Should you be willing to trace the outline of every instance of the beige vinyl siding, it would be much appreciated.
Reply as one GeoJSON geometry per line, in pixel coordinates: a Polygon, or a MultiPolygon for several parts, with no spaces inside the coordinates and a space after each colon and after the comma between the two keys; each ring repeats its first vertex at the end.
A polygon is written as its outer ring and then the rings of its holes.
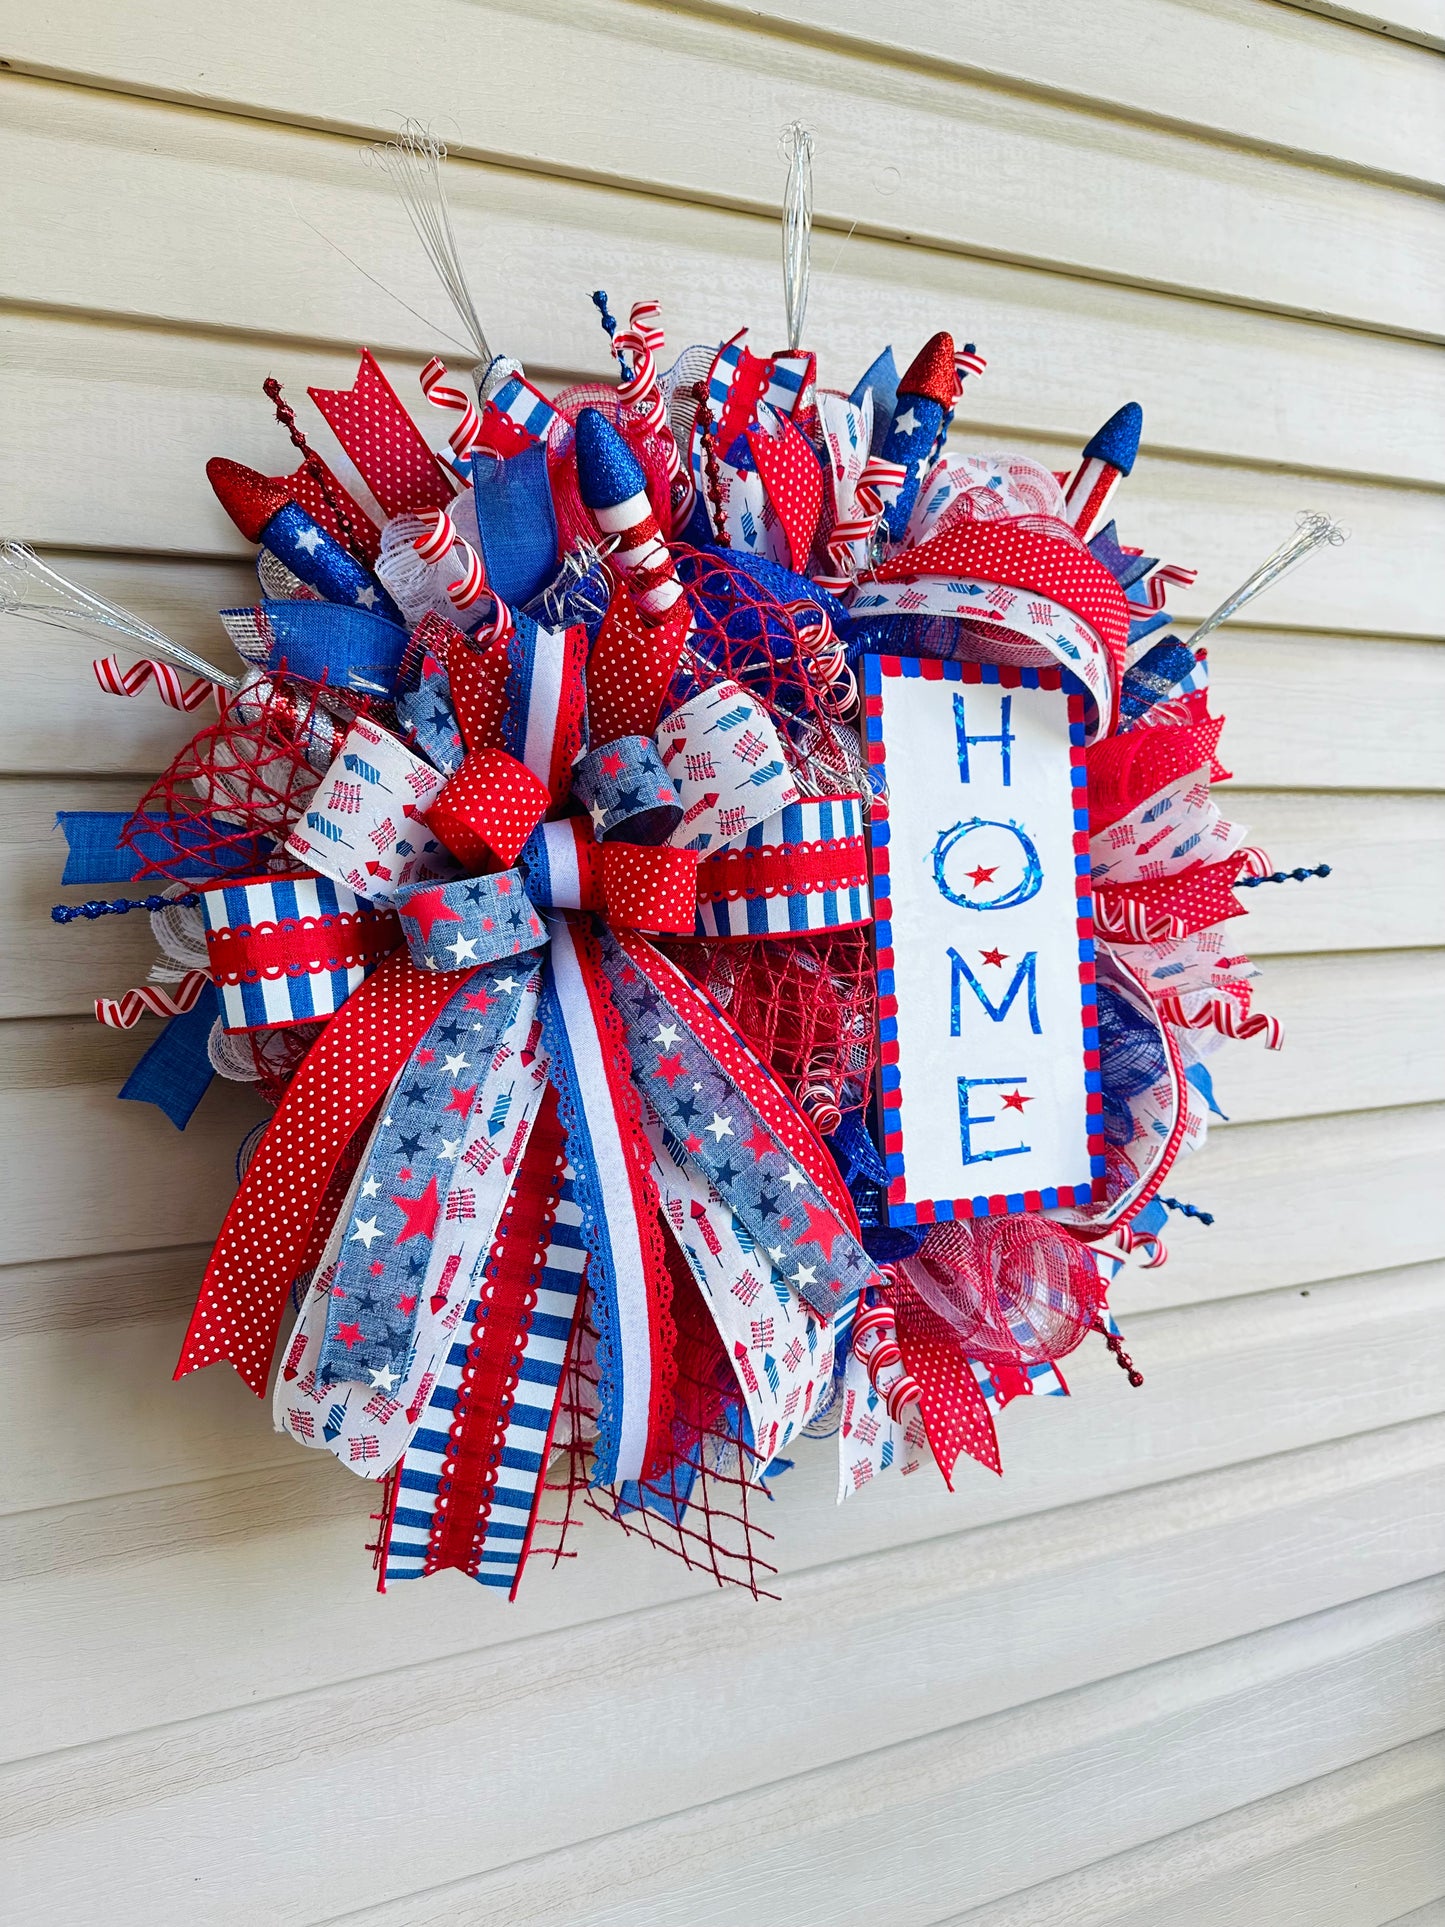
{"type": "Polygon", "coordinates": [[[938,325],[979,342],[991,365],[967,390],[958,435],[1061,464],[1124,398],[1145,405],[1145,454],[1118,504],[1126,537],[1201,572],[1173,606],[1197,619],[1261,559],[1304,507],[1328,509],[1353,530],[1211,645],[1234,813],[1284,866],[1331,862],[1331,880],[1255,892],[1247,936],[1287,1050],[1232,1045],[1215,1063],[1227,1124],[1171,1187],[1215,1213],[1212,1230],[1173,1219],[1167,1268],[1127,1273],[1114,1294],[1145,1389],[1091,1346],[1067,1368],[1074,1398],[1012,1407],[1000,1423],[1006,1477],[895,1481],[834,1510],[830,1450],[801,1452],[770,1513],[783,1599],[754,1606],[592,1522],[561,1569],[532,1568],[515,1608],[451,1575],[375,1597],[364,1547],[374,1491],[272,1436],[267,1415],[224,1368],[172,1385],[169,1371],[255,1100],[217,1085],[185,1134],[113,1094],[146,1036],[99,1032],[89,1000],[139,980],[151,952],[136,918],[57,928],[58,807],[123,807],[195,726],[155,703],[103,697],[82,642],[7,622],[0,727],[0,1367],[4,1374],[0,1890],[17,1921],[460,1927],[1436,1927],[1443,1919],[1441,1698],[1445,1074],[1445,583],[1441,8],[1178,0],[782,0],[666,6],[619,0],[251,0],[244,6],[13,0],[0,49],[0,527],[221,662],[217,607],[253,594],[246,551],[203,482],[215,452],[276,470],[288,458],[259,383],[346,385],[363,341],[407,384],[439,340],[344,257],[446,325],[402,211],[358,150],[414,112],[446,134],[457,228],[491,337],[549,386],[607,370],[589,291],[661,299],[670,348],[748,323],[768,346],[781,329],[778,130],[798,116],[818,138],[811,339],[827,381],[849,384],[886,338],[906,357],[938,325]]]}

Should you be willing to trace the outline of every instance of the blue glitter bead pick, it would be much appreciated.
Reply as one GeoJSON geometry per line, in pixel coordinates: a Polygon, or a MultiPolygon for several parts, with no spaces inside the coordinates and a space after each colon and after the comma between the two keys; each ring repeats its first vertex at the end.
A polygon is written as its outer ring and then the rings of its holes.
{"type": "Polygon", "coordinates": [[[1136,402],[1129,402],[1116,411],[1084,447],[1084,460],[1097,459],[1116,469],[1124,476],[1130,475],[1137,456],[1143,425],[1143,408],[1136,402]]]}
{"type": "Polygon", "coordinates": [[[588,407],[580,411],[575,427],[579,492],[583,502],[590,509],[611,508],[645,492],[646,478],[643,470],[620,434],[599,410],[588,407]]]}

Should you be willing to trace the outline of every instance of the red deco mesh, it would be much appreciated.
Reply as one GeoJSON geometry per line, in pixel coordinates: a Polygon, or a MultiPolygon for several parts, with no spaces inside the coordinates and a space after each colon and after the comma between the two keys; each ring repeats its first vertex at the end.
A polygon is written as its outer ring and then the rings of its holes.
{"type": "Polygon", "coordinates": [[[716,944],[678,942],[661,946],[707,990],[759,1055],[777,1072],[796,1100],[826,1135],[836,1128],[842,1113],[863,1104],[876,1059],[876,978],[868,930],[860,929],[789,940],[748,939],[716,944]]]}
{"type": "MultiPolygon", "coordinates": [[[[799,939],[742,939],[719,944],[682,941],[662,945],[703,986],[826,1134],[836,1127],[842,1112],[862,1104],[876,1059],[876,976],[868,931],[851,930],[799,939]]],[[[695,619],[688,659],[672,691],[680,701],[724,677],[733,679],[764,705],[781,731],[805,796],[867,793],[867,780],[855,732],[837,723],[827,707],[836,694],[827,676],[842,665],[813,604],[785,604],[722,552],[674,547],[695,619]]]]}
{"type": "Polygon", "coordinates": [[[1041,1217],[1025,1216],[935,1224],[916,1255],[900,1263],[899,1270],[949,1339],[967,1355],[990,1365],[1027,1365],[1061,1358],[1076,1348],[1092,1324],[1102,1298],[1101,1280],[1093,1259],[1071,1235],[1041,1217]]]}
{"type": "Polygon", "coordinates": [[[678,701],[724,677],[737,681],[767,708],[781,727],[796,738],[801,724],[826,724],[827,678],[821,666],[838,648],[819,606],[806,598],[785,604],[745,568],[730,559],[726,551],[691,548],[674,542],[671,546],[695,618],[686,673],[673,688],[672,697],[678,701]]]}
{"type": "MultiPolygon", "coordinates": [[[[342,726],[319,704],[317,687],[290,678],[283,684],[252,684],[239,698],[227,701],[218,720],[192,738],[145,794],[119,840],[142,855],[133,838],[145,831],[149,843],[160,842],[161,855],[144,854],[140,874],[192,880],[197,874],[197,857],[204,858],[222,875],[256,870],[256,839],[263,836],[279,846],[318,785],[342,726]],[[186,837],[167,831],[167,823],[185,822],[186,837]],[[321,769],[308,762],[307,744],[321,769]]],[[[301,868],[283,857],[270,859],[270,867],[293,870],[301,868]]]]}
{"type": "Polygon", "coordinates": [[[669,468],[661,435],[647,429],[644,408],[620,403],[614,388],[585,384],[563,391],[551,404],[568,426],[565,431],[555,432],[548,449],[548,471],[558,526],[559,552],[565,555],[579,544],[598,545],[598,525],[583,504],[578,489],[574,438],[570,428],[584,407],[596,408],[619,430],[645,472],[648,499],[665,537],[671,529],[669,468]]]}
{"type": "Polygon", "coordinates": [[[698,1288],[669,1237],[668,1251],[674,1286],[673,1310],[678,1327],[673,1456],[667,1468],[646,1483],[647,1504],[637,1505],[637,1489],[595,1487],[590,1484],[596,1405],[595,1334],[588,1316],[581,1344],[573,1347],[564,1383],[554,1453],[543,1488],[546,1517],[532,1553],[559,1559],[575,1556],[573,1537],[585,1514],[597,1515],[681,1559],[691,1569],[711,1574],[718,1585],[738,1585],[756,1597],[773,1597],[765,1585],[777,1570],[762,1554],[773,1535],[757,1522],[756,1512],[767,1496],[755,1482],[758,1456],[737,1438],[738,1388],[698,1288]]]}

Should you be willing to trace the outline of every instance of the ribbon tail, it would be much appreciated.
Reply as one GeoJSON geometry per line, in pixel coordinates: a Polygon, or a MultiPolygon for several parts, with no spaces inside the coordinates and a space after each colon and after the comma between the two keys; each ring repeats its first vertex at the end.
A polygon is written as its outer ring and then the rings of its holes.
{"type": "Polygon", "coordinates": [[[353,1137],[458,985],[453,977],[419,971],[403,953],[394,953],[346,1002],[302,1062],[260,1144],[220,1231],[174,1373],[175,1378],[227,1358],[258,1397],[263,1396],[287,1291],[296,1274],[332,1172],[353,1137]]]}
{"type": "Polygon", "coordinates": [[[546,1086],[545,1057],[520,1054],[534,1024],[540,974],[533,963],[523,984],[496,963],[467,981],[423,1040],[382,1107],[383,1115],[296,1325],[276,1386],[274,1414],[277,1427],[308,1447],[327,1450],[354,1473],[372,1480],[385,1476],[410,1448],[439,1456],[445,1447],[465,1339],[457,1340],[508,1200],[513,1194],[546,1086]]]}
{"type": "Polygon", "coordinates": [[[645,1122],[665,1224],[708,1309],[750,1420],[753,1455],[743,1468],[756,1483],[777,1454],[793,1441],[831,1392],[834,1356],[833,1323],[819,1319],[799,1297],[720,1195],[676,1156],[659,1121],[650,1116],[645,1122]]]}
{"type": "Polygon", "coordinates": [[[930,1328],[937,1323],[920,1305],[910,1285],[890,1285],[886,1294],[896,1322],[897,1337],[905,1369],[918,1383],[920,1411],[930,1447],[949,1491],[953,1490],[953,1469],[961,1452],[998,1474],[1003,1472],[993,1417],[971,1366],[963,1352],[930,1328]]]}
{"type": "Polygon", "coordinates": [[[597,938],[580,924],[559,918],[553,927],[542,998],[543,1033],[580,1203],[598,1333],[599,1403],[595,1482],[609,1485],[640,1477],[669,1446],[675,1366],[671,1341],[671,1284],[658,1217],[658,1198],[623,1026],[614,1004],[597,938]]]}
{"type": "Polygon", "coordinates": [[[463,1333],[442,1364],[428,1412],[400,1467],[401,1497],[394,1515],[385,1568],[388,1582],[455,1567],[486,1585],[515,1589],[535,1519],[583,1273],[578,1213],[565,1165],[565,1140],[553,1091],[545,1093],[517,1179],[495,1234],[482,1283],[465,1309],[463,1333]]]}
{"type": "Polygon", "coordinates": [[[215,1075],[208,1054],[208,1039],[219,1009],[215,987],[207,984],[190,1010],[172,1018],[137,1062],[117,1095],[124,1099],[155,1104],[178,1130],[184,1130],[215,1075]]]}

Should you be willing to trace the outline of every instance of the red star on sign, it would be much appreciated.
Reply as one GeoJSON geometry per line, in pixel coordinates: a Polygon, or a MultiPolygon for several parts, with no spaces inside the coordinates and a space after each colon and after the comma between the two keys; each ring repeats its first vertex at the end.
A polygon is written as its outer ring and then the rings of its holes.
{"type": "Polygon", "coordinates": [[[402,1194],[393,1196],[391,1200],[404,1214],[405,1224],[395,1241],[398,1245],[418,1236],[429,1239],[433,1237],[439,1211],[439,1201],[437,1181],[434,1175],[425,1189],[418,1197],[412,1198],[402,1194]]]}
{"type": "Polygon", "coordinates": [[[811,1204],[804,1204],[807,1221],[807,1229],[794,1243],[801,1244],[810,1241],[816,1242],[822,1251],[825,1262],[831,1262],[833,1244],[841,1234],[841,1228],[831,1213],[811,1204]]]}
{"type": "Polygon", "coordinates": [[[749,1138],[744,1140],[745,1146],[753,1152],[755,1162],[760,1162],[763,1156],[773,1149],[773,1141],[760,1124],[756,1124],[749,1138]]]}
{"type": "Polygon", "coordinates": [[[460,914],[445,904],[443,891],[439,888],[420,894],[407,904],[407,913],[420,924],[423,943],[430,943],[433,927],[437,921],[461,922],[460,914]]]}
{"type": "Polygon", "coordinates": [[[477,1086],[468,1087],[455,1087],[445,1108],[446,1111],[456,1111],[464,1117],[470,1113],[477,1086]]]}
{"type": "Polygon", "coordinates": [[[360,1342],[362,1335],[360,1327],[355,1324],[345,1324],[337,1327],[337,1337],[350,1349],[360,1342]]]}
{"type": "Polygon", "coordinates": [[[977,868],[967,873],[972,883],[977,887],[994,879],[997,866],[985,868],[977,868]]]}
{"type": "Polygon", "coordinates": [[[684,1072],[684,1061],[680,1052],[669,1056],[659,1055],[656,1074],[668,1084],[669,1089],[672,1089],[676,1081],[684,1072]]]}
{"type": "Polygon", "coordinates": [[[1002,953],[996,950],[985,950],[980,953],[982,961],[986,964],[1002,967],[1008,953],[1002,953]]]}
{"type": "Polygon", "coordinates": [[[1012,1092],[1002,1094],[1002,1101],[1004,1108],[1016,1110],[1022,1115],[1024,1104],[1035,1100],[1016,1090],[1012,1092]]]}

